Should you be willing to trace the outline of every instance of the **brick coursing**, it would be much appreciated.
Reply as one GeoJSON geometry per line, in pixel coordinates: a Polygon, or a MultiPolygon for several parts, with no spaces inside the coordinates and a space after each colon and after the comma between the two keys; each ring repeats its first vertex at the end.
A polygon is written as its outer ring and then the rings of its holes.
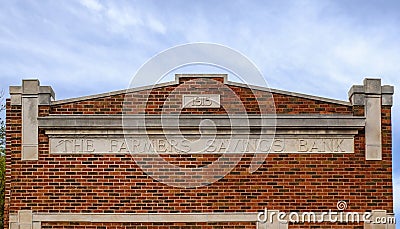
{"type": "MultiPolygon", "coordinates": [[[[253,173],[247,172],[253,155],[245,154],[236,167],[225,177],[208,186],[196,188],[175,188],[155,181],[138,167],[130,155],[49,155],[49,139],[42,129],[39,130],[39,159],[35,161],[21,161],[21,106],[11,106],[7,99],[7,133],[6,137],[7,165],[5,220],[8,228],[8,213],[16,213],[20,210],[31,210],[35,212],[104,213],[207,212],[255,212],[266,208],[288,212],[293,211],[314,211],[318,212],[336,209],[337,200],[345,200],[348,204],[348,210],[361,212],[377,209],[386,209],[393,212],[391,149],[391,106],[382,106],[382,125],[383,161],[365,161],[365,133],[361,130],[355,137],[355,154],[271,154],[257,171],[253,173]]],[[[240,113],[244,112],[256,114],[271,112],[271,94],[261,91],[254,91],[236,86],[224,86],[222,90],[220,79],[196,79],[184,78],[179,85],[156,88],[151,91],[147,106],[143,105],[143,99],[149,91],[121,94],[82,101],[39,107],[39,117],[54,114],[121,114],[125,112],[131,114],[143,112],[147,114],[174,113],[180,112],[184,114],[226,114],[227,111],[240,113]],[[216,93],[221,94],[221,103],[226,107],[219,109],[182,109],[176,105],[179,96],[184,93],[197,93],[201,91],[210,94],[216,93]],[[244,106],[244,110],[238,109],[238,101],[229,96],[233,92],[244,106]],[[261,106],[257,106],[255,96],[261,101],[261,106]],[[123,109],[124,101],[132,103],[123,109]]],[[[364,114],[364,106],[348,106],[274,93],[273,98],[276,114],[351,114],[359,116],[364,114]]],[[[59,223],[42,222],[42,228],[255,228],[255,224],[243,223],[165,223],[161,224],[141,223],[59,223]]],[[[214,161],[219,155],[163,155],[168,160],[183,167],[198,167],[214,161]]],[[[325,223],[317,225],[323,228],[362,228],[362,224],[346,225],[325,223]]],[[[304,225],[290,225],[290,228],[315,228],[316,225],[304,225]]]]}
{"type": "Polygon", "coordinates": [[[178,113],[183,114],[241,114],[245,113],[250,114],[266,114],[275,112],[278,114],[352,114],[352,106],[340,105],[291,96],[250,89],[231,85],[226,85],[214,79],[204,78],[197,78],[193,79],[187,78],[182,85],[173,86],[169,86],[136,92],[116,95],[78,102],[73,102],[51,106],[49,114],[136,114],[140,113],[153,114],[174,114],[178,113]],[[221,108],[202,109],[188,108],[181,109],[181,98],[182,94],[201,94],[199,93],[212,94],[221,94],[221,108]]]}

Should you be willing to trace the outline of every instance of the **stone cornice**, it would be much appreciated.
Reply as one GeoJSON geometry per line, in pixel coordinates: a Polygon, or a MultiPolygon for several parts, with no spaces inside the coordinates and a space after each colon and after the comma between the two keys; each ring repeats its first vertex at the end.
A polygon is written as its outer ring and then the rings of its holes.
{"type": "MultiPolygon", "coordinates": [[[[289,115],[265,116],[253,115],[245,116],[235,115],[231,116],[219,115],[166,115],[162,116],[156,115],[131,115],[127,116],[117,115],[52,115],[38,118],[39,127],[45,129],[83,129],[87,130],[94,129],[122,129],[122,125],[125,129],[136,128],[156,129],[161,128],[172,128],[176,127],[176,120],[179,116],[179,128],[189,128],[198,127],[201,121],[208,119],[214,122],[215,126],[222,129],[231,128],[239,129],[242,128],[262,128],[260,127],[283,129],[352,129],[358,130],[363,129],[365,125],[365,118],[360,116],[351,116],[344,115],[340,116],[326,115],[289,115]]],[[[207,128],[207,124],[201,126],[207,128]]]]}

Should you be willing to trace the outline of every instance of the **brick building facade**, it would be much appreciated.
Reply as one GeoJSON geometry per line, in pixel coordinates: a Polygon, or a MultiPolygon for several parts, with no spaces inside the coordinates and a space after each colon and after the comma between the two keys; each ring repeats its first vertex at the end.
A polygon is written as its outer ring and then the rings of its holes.
{"type": "Polygon", "coordinates": [[[371,218],[393,216],[391,111],[393,86],[381,85],[380,79],[365,79],[363,85],[354,85],[349,92],[349,102],[231,82],[222,74],[177,75],[175,82],[62,100],[54,100],[55,95],[52,87],[39,85],[39,80],[24,80],[21,86],[11,86],[6,109],[6,147],[7,153],[5,225],[11,229],[40,228],[394,228],[393,224],[370,224],[364,221],[347,223],[330,221],[322,216],[322,222],[307,223],[257,222],[258,212],[268,209],[272,212],[314,212],[318,214],[338,209],[338,201],[348,205],[342,212],[371,212],[371,218]],[[194,153],[195,147],[189,147],[185,139],[168,141],[159,136],[166,131],[163,127],[175,134],[179,131],[185,137],[196,139],[200,135],[199,124],[206,119],[215,123],[216,135],[215,146],[208,145],[208,150],[194,153]],[[211,164],[224,155],[226,165],[234,163],[233,167],[220,177],[217,169],[187,177],[179,172],[164,171],[160,158],[169,165],[192,171],[211,164]],[[245,145],[242,154],[224,153],[226,136],[243,135],[248,130],[249,141],[259,145],[245,145]],[[265,147],[269,153],[262,150],[262,140],[251,140],[255,136],[261,139],[271,134],[262,132],[264,120],[269,130],[273,130],[273,138],[265,147]],[[145,156],[147,144],[159,151],[158,159],[145,156]],[[250,172],[256,151],[261,149],[262,161],[250,172]],[[243,120],[249,123],[247,130],[240,129],[243,120]],[[175,149],[181,141],[183,153],[175,149]],[[180,127],[174,130],[177,119],[180,127]],[[148,140],[142,136],[151,133],[148,140]]]}

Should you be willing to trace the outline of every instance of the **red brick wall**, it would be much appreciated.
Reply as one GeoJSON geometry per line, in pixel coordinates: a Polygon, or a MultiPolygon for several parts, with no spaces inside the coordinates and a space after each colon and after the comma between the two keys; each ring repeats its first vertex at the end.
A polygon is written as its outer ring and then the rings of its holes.
{"type": "Polygon", "coordinates": [[[216,79],[211,78],[197,78],[189,80],[191,78],[187,78],[176,86],[169,86],[131,93],[111,96],[78,102],[73,102],[51,106],[49,114],[136,114],[142,112],[148,114],[166,114],[170,113],[193,114],[223,114],[227,113],[236,114],[245,112],[249,114],[265,114],[275,112],[279,114],[352,114],[352,106],[340,105],[280,94],[276,94],[236,86],[226,85],[216,79]],[[221,108],[203,109],[185,108],[181,110],[181,94],[198,94],[200,93],[211,94],[221,94],[221,108]],[[144,106],[147,96],[147,107],[144,106]],[[125,101],[125,109],[123,112],[124,99],[125,101]],[[239,109],[242,105],[244,109],[239,109]]]}
{"type": "MultiPolygon", "coordinates": [[[[255,212],[267,208],[286,212],[295,211],[314,211],[318,212],[336,209],[337,200],[345,200],[348,204],[348,210],[361,212],[377,209],[393,210],[392,188],[391,141],[391,111],[389,106],[383,106],[382,113],[383,161],[365,161],[365,134],[361,130],[355,138],[355,154],[271,154],[257,171],[251,174],[247,171],[253,155],[246,154],[232,171],[222,179],[208,186],[196,188],[179,188],[167,186],[154,180],[142,172],[130,155],[50,155],[48,139],[43,130],[39,130],[39,161],[21,161],[21,106],[13,106],[7,101],[7,173],[6,212],[15,213],[19,210],[27,209],[39,212],[114,213],[190,212],[255,212]]],[[[249,89],[232,86],[221,88],[221,82],[208,79],[189,80],[184,84],[153,89],[150,94],[148,105],[140,109],[141,100],[147,92],[141,91],[128,94],[134,103],[128,107],[128,113],[136,113],[143,109],[147,114],[176,113],[181,108],[172,106],[177,96],[190,90],[195,94],[201,90],[211,94],[218,91],[221,95],[221,102],[228,109],[184,109],[181,113],[192,114],[224,114],[228,110],[240,113],[231,98],[223,96],[235,92],[248,113],[272,112],[267,100],[271,98],[267,93],[260,91],[252,93],[249,89]],[[259,108],[255,103],[254,97],[259,98],[262,104],[259,108]],[[166,99],[172,91],[177,94],[170,98],[166,99]],[[165,101],[168,106],[162,110],[165,101]]],[[[363,115],[363,107],[352,107],[280,94],[273,94],[276,110],[280,114],[346,114],[363,115]]],[[[44,116],[51,114],[121,114],[124,94],[51,106],[40,106],[39,115],[44,116]]],[[[43,228],[92,228],[96,227],[163,228],[255,228],[254,224],[242,223],[238,225],[230,223],[160,224],[123,224],[49,223],[43,222],[43,228]]],[[[183,166],[194,167],[202,163],[215,160],[218,155],[195,156],[179,156],[184,161],[183,166]]],[[[357,225],[326,224],[327,228],[357,228],[357,225]]],[[[290,228],[311,228],[311,225],[291,225],[290,228]]],[[[170,160],[175,161],[177,156],[170,155],[170,160]]]]}

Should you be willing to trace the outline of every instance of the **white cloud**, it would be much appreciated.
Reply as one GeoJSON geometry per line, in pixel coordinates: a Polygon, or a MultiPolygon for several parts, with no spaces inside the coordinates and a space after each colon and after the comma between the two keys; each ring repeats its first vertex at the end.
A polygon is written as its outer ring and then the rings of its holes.
{"type": "Polygon", "coordinates": [[[110,31],[119,34],[131,36],[130,35],[134,36],[138,33],[145,32],[146,30],[157,33],[162,34],[166,33],[166,27],[151,11],[145,10],[141,10],[142,7],[137,7],[133,5],[127,4],[118,4],[115,2],[107,2],[103,5],[96,0],[80,0],[81,5],[91,10],[103,19],[98,23],[107,25],[110,31]]]}
{"type": "Polygon", "coordinates": [[[148,15],[147,19],[148,25],[153,31],[163,34],[165,34],[166,30],[166,27],[157,19],[153,16],[152,15],[148,15]]]}
{"type": "Polygon", "coordinates": [[[104,8],[103,5],[96,0],[80,0],[80,3],[84,6],[91,10],[97,11],[101,11],[104,8]]]}
{"type": "MultiPolygon", "coordinates": [[[[112,5],[113,6],[108,6],[106,13],[106,17],[110,25],[113,26],[115,25],[122,28],[126,28],[132,26],[142,26],[144,23],[141,17],[142,17],[138,11],[131,8],[120,8],[116,6],[112,5]]],[[[121,32],[125,32],[127,31],[123,31],[121,32]]]]}

